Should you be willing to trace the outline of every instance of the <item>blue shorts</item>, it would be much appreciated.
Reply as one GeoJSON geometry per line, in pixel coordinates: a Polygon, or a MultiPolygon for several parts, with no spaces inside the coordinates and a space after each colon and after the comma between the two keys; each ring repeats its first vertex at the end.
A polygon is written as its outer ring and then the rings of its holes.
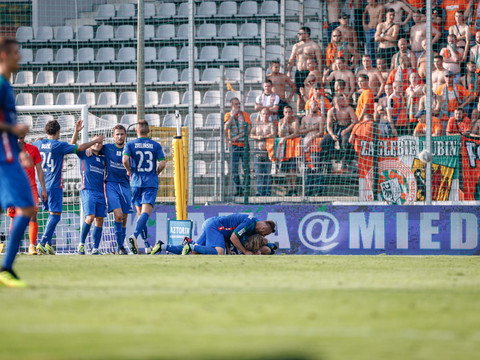
{"type": "Polygon", "coordinates": [[[158,189],[156,188],[148,188],[132,187],[132,204],[136,206],[140,206],[143,204],[150,204],[154,206],[157,194],[158,189]]]}
{"type": "Polygon", "coordinates": [[[89,215],[93,215],[96,217],[106,217],[106,205],[105,196],[103,192],[98,191],[86,190],[87,189],[81,191],[81,198],[83,210],[85,216],[89,215]]]}
{"type": "Polygon", "coordinates": [[[30,183],[24,170],[18,161],[11,163],[0,163],[0,208],[1,208],[6,210],[9,206],[13,206],[21,208],[34,206],[34,203],[30,183]]]}
{"type": "Polygon", "coordinates": [[[123,213],[123,214],[127,214],[132,213],[132,209],[131,202],[132,204],[131,196],[131,192],[129,186],[125,186],[119,183],[111,182],[105,182],[105,192],[107,200],[107,208],[108,212],[112,212],[114,209],[121,208],[123,213]]]}
{"type": "Polygon", "coordinates": [[[220,226],[213,217],[204,222],[202,226],[203,232],[200,237],[195,243],[202,246],[213,247],[219,247],[225,249],[225,239],[223,234],[218,229],[221,225],[220,226]]]}
{"type": "Polygon", "coordinates": [[[63,211],[63,189],[61,188],[51,188],[47,190],[48,199],[47,203],[43,202],[43,199],[42,201],[43,205],[43,209],[46,211],[60,213],[63,211]]]}

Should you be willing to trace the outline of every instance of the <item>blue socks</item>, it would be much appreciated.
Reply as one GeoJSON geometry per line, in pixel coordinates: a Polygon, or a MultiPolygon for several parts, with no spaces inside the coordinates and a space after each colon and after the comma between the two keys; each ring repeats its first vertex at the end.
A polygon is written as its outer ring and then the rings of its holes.
{"type": "Polygon", "coordinates": [[[126,235],[126,227],[122,227],[122,247],[124,242],[125,241],[126,235]]]}
{"type": "Polygon", "coordinates": [[[167,245],[166,247],[166,251],[177,255],[181,255],[183,249],[183,245],[167,245]]]}
{"type": "Polygon", "coordinates": [[[91,226],[91,224],[87,224],[85,221],[82,226],[81,233],[81,235],[80,244],[85,245],[86,239],[90,230],[91,226]]]}
{"type": "Polygon", "coordinates": [[[23,236],[26,228],[30,221],[30,217],[19,216],[15,216],[13,220],[12,227],[9,238],[7,247],[6,254],[3,261],[3,268],[7,270],[11,270],[23,236]]]}
{"type": "Polygon", "coordinates": [[[115,220],[114,226],[114,230],[116,238],[117,244],[117,250],[121,248],[123,245],[123,238],[122,234],[123,234],[122,226],[122,222],[116,222],[115,220]]]}
{"type": "Polygon", "coordinates": [[[218,254],[217,250],[213,247],[201,246],[197,244],[194,244],[191,248],[192,250],[204,255],[218,255],[218,254]]]}
{"type": "Polygon", "coordinates": [[[94,242],[94,248],[98,249],[100,244],[102,235],[103,227],[100,227],[94,226],[92,235],[94,242]]]}
{"type": "MultiPolygon", "coordinates": [[[[144,241],[146,241],[148,236],[147,226],[145,224],[145,226],[142,230],[141,235],[144,241]]],[[[147,220],[148,222],[148,219],[147,220]]]]}
{"type": "Polygon", "coordinates": [[[138,237],[138,236],[143,230],[146,226],[148,219],[149,216],[148,213],[142,212],[137,221],[136,228],[134,234],[137,239],[138,237]]]}
{"type": "Polygon", "coordinates": [[[51,246],[51,240],[56,227],[62,216],[58,215],[50,214],[49,215],[46,227],[42,237],[41,243],[43,246],[48,242],[51,246]]]}

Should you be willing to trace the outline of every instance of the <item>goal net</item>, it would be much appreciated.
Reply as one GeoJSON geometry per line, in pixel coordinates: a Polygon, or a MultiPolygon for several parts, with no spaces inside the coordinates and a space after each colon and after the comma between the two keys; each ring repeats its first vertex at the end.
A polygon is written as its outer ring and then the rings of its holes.
{"type": "MultiPolygon", "coordinates": [[[[77,105],[75,106],[17,106],[18,121],[30,125],[30,131],[26,138],[26,142],[30,143],[37,139],[46,137],[44,128],[48,121],[57,120],[61,127],[59,141],[70,142],[74,131],[76,121],[82,118],[84,127],[77,143],[84,143],[96,135],[104,135],[106,144],[113,142],[112,129],[116,123],[95,116],[88,112],[87,105],[77,105]]],[[[52,241],[57,254],[71,254],[76,253],[80,239],[80,232],[84,219],[80,198],[81,182],[80,162],[76,155],[72,154],[64,156],[62,174],[63,196],[63,210],[61,219],[57,226],[52,241]]],[[[104,223],[102,240],[100,250],[105,253],[112,253],[116,248],[116,241],[113,226],[114,222],[113,214],[109,214],[104,223]]],[[[39,202],[38,221],[39,226],[38,241],[40,240],[48,219],[48,212],[43,210],[39,202]]],[[[0,218],[0,233],[3,239],[7,237],[10,220],[4,212],[0,218]]],[[[21,252],[28,251],[29,240],[27,231],[20,247],[21,252]]],[[[90,252],[94,241],[91,236],[92,230],[86,241],[86,251],[90,252]]]]}

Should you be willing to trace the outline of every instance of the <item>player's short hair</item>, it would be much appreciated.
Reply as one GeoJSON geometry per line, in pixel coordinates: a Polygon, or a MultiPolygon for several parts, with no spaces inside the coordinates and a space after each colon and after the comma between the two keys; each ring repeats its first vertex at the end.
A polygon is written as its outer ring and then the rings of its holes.
{"type": "Polygon", "coordinates": [[[270,226],[273,234],[274,232],[275,234],[276,229],[276,225],[274,221],[272,220],[266,220],[266,224],[267,222],[270,226]]]}
{"type": "Polygon", "coordinates": [[[310,36],[311,35],[311,31],[310,27],[305,26],[301,27],[298,29],[303,31],[310,36]]]}
{"type": "Polygon", "coordinates": [[[121,130],[125,132],[126,134],[126,129],[122,124],[118,124],[114,126],[112,130],[112,133],[115,133],[116,130],[121,130]]]}
{"type": "Polygon", "coordinates": [[[47,135],[55,135],[59,130],[60,132],[61,127],[57,120],[49,120],[45,126],[45,131],[47,135]]]}
{"type": "Polygon", "coordinates": [[[240,102],[239,98],[235,97],[234,97],[230,99],[230,105],[233,105],[234,100],[235,101],[239,101],[240,102]]]}
{"type": "Polygon", "coordinates": [[[273,82],[269,79],[265,79],[263,83],[266,84],[268,83],[269,84],[273,85],[273,82]]]}
{"type": "Polygon", "coordinates": [[[13,38],[5,37],[0,37],[0,53],[4,52],[8,52],[10,51],[12,46],[18,44],[17,40],[13,38]]]}
{"type": "Polygon", "coordinates": [[[145,120],[139,120],[137,123],[137,130],[139,134],[144,135],[148,134],[149,130],[149,125],[147,121],[145,120]]]}
{"type": "Polygon", "coordinates": [[[253,234],[246,239],[244,245],[245,249],[254,253],[258,251],[263,245],[263,236],[259,234],[253,234]]]}

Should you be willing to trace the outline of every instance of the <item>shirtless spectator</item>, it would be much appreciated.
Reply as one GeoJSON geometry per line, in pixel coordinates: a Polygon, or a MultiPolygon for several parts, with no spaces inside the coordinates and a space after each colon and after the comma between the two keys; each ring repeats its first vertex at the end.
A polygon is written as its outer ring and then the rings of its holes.
{"type": "Polygon", "coordinates": [[[313,102],[310,107],[308,113],[303,118],[299,130],[300,135],[304,136],[303,144],[306,152],[310,152],[312,143],[316,138],[322,138],[324,134],[325,130],[325,120],[318,113],[318,106],[316,102],[313,102]]]}
{"type": "Polygon", "coordinates": [[[448,34],[451,26],[455,25],[455,15],[458,10],[464,11],[464,14],[470,15],[470,13],[473,4],[473,0],[443,0],[439,6],[445,10],[445,15],[446,15],[444,23],[444,34],[448,34]]]}
{"type": "Polygon", "coordinates": [[[342,2],[337,0],[326,0],[327,12],[327,19],[328,23],[327,32],[326,31],[327,38],[325,42],[331,41],[330,40],[332,35],[333,30],[339,26],[340,24],[339,19],[341,14],[342,2]]]}
{"type": "Polygon", "coordinates": [[[267,78],[272,81],[272,91],[280,97],[279,109],[278,110],[278,115],[280,118],[283,117],[283,107],[290,103],[295,93],[296,88],[294,83],[289,77],[282,73],[280,73],[280,63],[277,61],[272,61],[270,65],[271,71],[267,78]],[[287,84],[291,90],[288,96],[286,94],[286,88],[287,84]]]}
{"type": "Polygon", "coordinates": [[[391,84],[385,84],[385,94],[386,96],[380,98],[376,104],[375,103],[374,110],[376,114],[378,112],[380,107],[383,107],[384,112],[385,110],[385,116],[386,114],[386,110],[389,96],[393,93],[393,85],[391,84]]]}
{"type": "MultiPolygon", "coordinates": [[[[418,119],[418,123],[416,125],[414,130],[413,135],[418,137],[426,135],[426,110],[419,110],[415,115],[416,119],[418,119]]],[[[443,131],[441,121],[436,117],[432,116],[431,121],[432,124],[431,127],[432,136],[441,136],[443,131]]]]}
{"type": "Polygon", "coordinates": [[[458,134],[469,135],[471,128],[471,120],[464,113],[463,108],[457,108],[454,112],[454,116],[450,118],[448,122],[446,131],[447,135],[454,135],[458,134]]]}
{"type": "Polygon", "coordinates": [[[476,70],[480,68],[480,30],[475,33],[475,44],[470,50],[470,56],[469,60],[474,62],[476,66],[476,70]]]}
{"type": "Polygon", "coordinates": [[[391,135],[398,136],[409,135],[409,129],[406,111],[406,101],[403,95],[403,84],[399,81],[393,81],[393,93],[389,96],[387,104],[387,117],[391,132],[391,135]]]}
{"type": "MultiPolygon", "coordinates": [[[[423,40],[422,41],[422,47],[424,50],[417,58],[417,65],[416,67],[418,72],[421,79],[424,80],[426,79],[426,63],[427,65],[426,59],[427,61],[426,52],[426,39],[425,39],[423,40]]],[[[433,56],[439,55],[435,52],[433,52],[433,56]]]]}
{"type": "MultiPolygon", "coordinates": [[[[327,112],[327,133],[322,140],[320,145],[323,163],[327,162],[331,160],[346,160],[347,164],[353,160],[354,156],[353,150],[348,141],[353,127],[358,121],[353,108],[347,105],[347,101],[344,96],[339,96],[334,98],[334,107],[327,112]],[[340,155],[335,148],[335,142],[340,142],[340,155]]],[[[346,164],[342,161],[342,166],[343,168],[346,164]]]]}
{"type": "Polygon", "coordinates": [[[407,103],[407,114],[409,122],[414,128],[416,121],[415,115],[419,109],[419,103],[420,99],[423,95],[424,84],[422,83],[418,74],[416,73],[411,73],[409,77],[409,86],[405,92],[405,96],[407,103]]]}
{"type": "Polygon", "coordinates": [[[479,101],[476,107],[473,111],[471,117],[471,131],[470,135],[476,136],[480,136],[480,101],[479,101]]]}
{"type": "Polygon", "coordinates": [[[331,107],[331,103],[330,102],[325,96],[325,92],[320,83],[317,83],[314,87],[313,95],[307,102],[305,106],[306,113],[307,112],[308,112],[312,103],[316,101],[318,109],[318,114],[324,119],[326,119],[326,115],[328,111],[331,107]]]}
{"type": "Polygon", "coordinates": [[[279,108],[280,98],[277,94],[273,93],[273,84],[270,79],[266,79],[263,84],[263,88],[264,90],[262,94],[256,98],[255,111],[261,111],[265,107],[268,109],[273,118],[278,120],[277,113],[279,108]]]}
{"type": "MultiPolygon", "coordinates": [[[[413,19],[415,24],[410,30],[410,46],[412,51],[414,52],[417,59],[421,57],[425,53],[425,48],[422,44],[422,41],[426,39],[427,29],[426,20],[422,14],[416,11],[413,15],[413,19]]],[[[434,36],[432,40],[432,45],[436,44],[440,40],[441,36],[441,32],[434,27],[432,27],[432,35],[434,36]]]]}
{"type": "MultiPolygon", "coordinates": [[[[441,112],[441,102],[439,96],[437,95],[433,92],[431,96],[430,95],[431,103],[430,107],[433,115],[438,117],[441,112]]],[[[419,110],[426,110],[427,105],[426,103],[427,99],[426,92],[426,86],[424,86],[423,89],[423,94],[419,101],[419,110]]]]}
{"type": "Polygon", "coordinates": [[[410,62],[410,67],[412,68],[416,68],[416,56],[414,52],[409,49],[408,48],[408,43],[406,39],[402,38],[400,39],[399,39],[397,44],[399,49],[399,51],[392,57],[391,64],[391,70],[392,70],[400,65],[400,58],[403,56],[407,56],[410,62]]]}
{"type": "Polygon", "coordinates": [[[395,14],[395,10],[390,8],[386,12],[386,21],[381,23],[377,26],[374,38],[375,42],[379,43],[377,58],[381,58],[385,60],[387,68],[390,68],[391,59],[395,53],[396,49],[396,44],[399,34],[399,25],[394,22],[395,14]]]}
{"type": "MultiPolygon", "coordinates": [[[[283,153],[286,149],[288,139],[292,139],[298,137],[299,121],[293,114],[293,110],[288,104],[284,110],[285,117],[280,120],[278,128],[278,137],[279,139],[276,156],[277,160],[283,159],[283,153]]],[[[295,180],[296,166],[296,158],[293,157],[289,159],[281,162],[280,172],[286,173],[286,196],[291,196],[295,194],[295,186],[296,178],[295,180]]]]}
{"type": "Polygon", "coordinates": [[[455,13],[455,24],[449,27],[449,34],[455,35],[457,40],[457,48],[462,48],[463,50],[462,62],[465,62],[469,51],[471,34],[470,30],[470,26],[465,23],[464,14],[463,10],[457,10],[455,13]]]}
{"type": "Polygon", "coordinates": [[[330,86],[329,84],[333,81],[340,79],[344,80],[346,84],[345,92],[346,92],[348,99],[352,96],[355,90],[355,77],[352,71],[348,70],[346,67],[346,63],[344,58],[336,58],[335,61],[335,65],[338,70],[332,71],[328,76],[325,72],[323,81],[326,86],[330,86]]]}
{"type": "Polygon", "coordinates": [[[360,74],[358,77],[358,85],[361,93],[357,101],[356,116],[361,122],[366,114],[372,114],[373,116],[374,110],[374,96],[372,91],[369,87],[369,77],[365,74],[360,74]]]}
{"type": "Polygon", "coordinates": [[[387,64],[386,60],[382,58],[378,58],[377,56],[376,63],[376,67],[377,69],[381,74],[384,80],[385,81],[386,81],[390,72],[390,70],[387,66],[386,64],[387,64]]]}
{"type": "Polygon", "coordinates": [[[410,61],[407,56],[402,56],[400,59],[400,65],[391,71],[386,82],[392,84],[396,81],[400,81],[403,85],[403,89],[402,93],[404,93],[409,85],[409,78],[411,73],[416,73],[416,70],[410,67],[410,61]]]}
{"type": "Polygon", "coordinates": [[[439,86],[445,84],[445,77],[444,75],[446,70],[443,66],[443,57],[439,55],[435,55],[437,56],[434,56],[434,62],[433,60],[434,69],[432,72],[432,89],[435,93],[439,86]]]}
{"type": "Polygon", "coordinates": [[[452,72],[455,76],[455,82],[458,82],[460,78],[461,63],[464,56],[463,48],[457,48],[457,44],[456,35],[450,34],[447,39],[448,39],[447,46],[440,51],[440,54],[443,58],[443,65],[445,69],[452,72]]]}
{"type": "MultiPolygon", "coordinates": [[[[316,59],[319,70],[322,70],[322,55],[320,46],[310,39],[311,31],[310,27],[301,27],[298,32],[299,40],[293,47],[287,66],[287,76],[291,78],[291,73],[294,63],[296,67],[295,82],[297,94],[300,95],[299,89],[304,86],[304,82],[310,71],[308,70],[307,61],[310,57],[316,59]]],[[[303,107],[302,97],[298,95],[297,104],[297,112],[301,111],[303,107]]]]}
{"type": "Polygon", "coordinates": [[[317,65],[316,60],[312,58],[307,60],[307,66],[310,72],[305,80],[304,85],[300,90],[300,93],[306,103],[313,93],[313,86],[317,83],[322,81],[322,72],[318,69],[317,65]]]}
{"type": "Polygon", "coordinates": [[[362,22],[364,30],[365,35],[366,49],[367,53],[370,57],[373,63],[376,63],[375,38],[375,34],[377,26],[381,23],[384,17],[384,7],[375,0],[367,0],[368,5],[366,7],[363,13],[362,22]],[[366,22],[368,17],[368,23],[366,22]]]}
{"type": "Polygon", "coordinates": [[[341,30],[335,29],[332,34],[332,40],[327,47],[325,57],[326,67],[331,70],[338,70],[335,65],[335,60],[339,58],[343,58],[347,61],[346,68],[351,69],[355,68],[356,62],[356,58],[355,51],[347,42],[343,40],[343,36],[341,30]]]}
{"type": "Polygon", "coordinates": [[[468,61],[466,65],[466,74],[460,78],[459,84],[461,85],[467,89],[472,92],[473,91],[480,90],[480,89],[476,89],[476,86],[477,76],[475,63],[472,61],[468,61]]]}
{"type": "Polygon", "coordinates": [[[334,90],[333,97],[342,95],[346,97],[348,101],[349,99],[345,91],[346,87],[346,83],[344,80],[340,79],[339,79],[335,81],[334,86],[334,90]]]}
{"type": "Polygon", "coordinates": [[[348,25],[349,19],[350,18],[348,14],[344,13],[342,13],[339,19],[340,25],[334,30],[338,30],[341,32],[342,36],[342,41],[347,43],[353,50],[353,53],[356,55],[358,52],[358,43],[357,34],[355,30],[355,29],[348,25]]]}
{"type": "Polygon", "coordinates": [[[408,23],[412,16],[412,11],[410,7],[406,5],[406,3],[402,1],[398,0],[387,0],[387,1],[384,6],[387,8],[393,9],[395,13],[394,22],[396,24],[402,27],[408,23]],[[404,14],[406,14],[405,20],[404,18],[404,14]]]}
{"type": "Polygon", "coordinates": [[[255,196],[271,196],[271,177],[270,173],[271,169],[271,164],[266,147],[266,139],[275,137],[276,131],[274,124],[270,119],[270,112],[266,107],[261,109],[258,120],[252,124],[249,136],[251,139],[255,140],[254,145],[254,169],[256,180],[256,192],[255,196]]]}

